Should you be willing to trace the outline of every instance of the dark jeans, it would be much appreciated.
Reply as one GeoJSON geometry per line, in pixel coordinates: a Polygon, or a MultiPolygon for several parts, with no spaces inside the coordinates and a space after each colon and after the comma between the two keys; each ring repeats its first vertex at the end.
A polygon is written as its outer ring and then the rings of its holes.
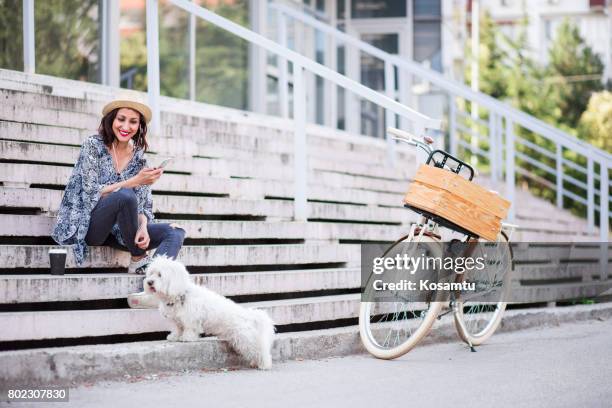
{"type": "MultiPolygon", "coordinates": [[[[145,254],[145,250],[139,248],[134,242],[138,227],[138,204],[136,195],[133,189],[122,188],[118,191],[109,194],[99,200],[96,206],[92,211],[88,231],[85,239],[87,244],[91,246],[107,245],[129,251],[133,257],[145,254]],[[121,232],[121,236],[127,247],[120,245],[111,233],[112,227],[117,222],[121,232]]],[[[182,228],[173,226],[167,223],[148,223],[147,228],[150,239],[149,249],[157,248],[155,255],[165,255],[173,259],[177,257],[185,236],[185,232],[182,228]]]]}

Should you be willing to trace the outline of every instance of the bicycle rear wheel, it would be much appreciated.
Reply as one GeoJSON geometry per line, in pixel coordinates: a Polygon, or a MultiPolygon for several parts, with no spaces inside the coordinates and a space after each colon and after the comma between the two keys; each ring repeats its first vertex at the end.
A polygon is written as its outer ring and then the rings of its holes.
{"type": "MultiPolygon", "coordinates": [[[[366,349],[374,356],[381,359],[391,359],[399,357],[411,350],[430,330],[442,307],[442,303],[436,291],[426,295],[427,300],[411,298],[403,292],[395,297],[391,294],[393,301],[369,301],[361,303],[359,318],[359,324],[361,340],[366,349]]],[[[442,251],[440,242],[429,237],[423,235],[416,246],[425,251],[432,257],[441,257],[442,251]]],[[[402,244],[408,242],[401,238],[386,250],[383,256],[392,257],[403,252],[406,248],[402,244]]],[[[379,279],[377,275],[371,274],[365,288],[372,288],[373,279],[379,279]]],[[[418,276],[419,272],[414,273],[418,276]]]]}
{"type": "Polygon", "coordinates": [[[475,283],[479,293],[484,294],[488,291],[496,291],[494,296],[500,301],[492,302],[482,301],[483,297],[477,296],[472,300],[461,298],[461,294],[455,301],[454,310],[454,320],[458,335],[465,342],[473,346],[481,345],[490,338],[500,324],[505,310],[511,286],[511,279],[513,267],[512,252],[507,236],[502,231],[495,242],[481,241],[478,246],[480,253],[471,254],[475,258],[486,254],[486,261],[485,268],[481,271],[474,270],[467,272],[467,280],[475,283]]]}

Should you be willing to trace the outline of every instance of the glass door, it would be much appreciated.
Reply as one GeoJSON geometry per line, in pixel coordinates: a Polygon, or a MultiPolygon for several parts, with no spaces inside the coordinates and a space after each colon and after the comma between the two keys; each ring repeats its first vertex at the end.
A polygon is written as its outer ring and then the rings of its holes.
{"type": "MultiPolygon", "coordinates": [[[[385,92],[385,67],[384,61],[361,51],[360,56],[360,79],[361,83],[368,87],[383,93],[385,92]]],[[[364,134],[377,137],[383,137],[386,127],[384,111],[381,107],[371,102],[362,100],[360,105],[361,111],[361,133],[364,134]]],[[[397,32],[393,33],[370,33],[361,35],[361,40],[391,54],[398,54],[399,46],[400,33],[397,32]]],[[[393,83],[397,84],[397,69],[394,73],[393,83]]],[[[397,89],[396,84],[394,90],[394,95],[397,89]]]]}

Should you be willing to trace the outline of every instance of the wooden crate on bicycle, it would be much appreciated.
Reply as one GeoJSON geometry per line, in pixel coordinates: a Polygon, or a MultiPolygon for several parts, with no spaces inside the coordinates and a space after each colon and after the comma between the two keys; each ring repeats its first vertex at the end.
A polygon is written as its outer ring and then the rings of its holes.
{"type": "Polygon", "coordinates": [[[501,222],[507,215],[511,203],[498,195],[482,187],[451,171],[427,165],[421,165],[416,174],[415,180],[409,187],[404,199],[404,203],[444,218],[477,235],[487,240],[494,241],[501,230],[501,222]]]}

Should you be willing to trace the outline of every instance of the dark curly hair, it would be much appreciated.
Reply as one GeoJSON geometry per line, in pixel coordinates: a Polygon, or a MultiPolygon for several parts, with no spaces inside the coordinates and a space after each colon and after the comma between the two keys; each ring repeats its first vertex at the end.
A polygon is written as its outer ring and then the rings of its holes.
{"type": "MultiPolygon", "coordinates": [[[[104,144],[107,146],[111,146],[115,139],[115,136],[112,127],[114,121],[118,111],[120,108],[116,108],[104,116],[101,121],[98,130],[99,135],[102,136],[104,144]]],[[[135,149],[143,149],[145,153],[149,147],[146,139],[147,129],[147,125],[144,117],[139,111],[139,129],[135,136],[131,139],[133,140],[135,149]]]]}

